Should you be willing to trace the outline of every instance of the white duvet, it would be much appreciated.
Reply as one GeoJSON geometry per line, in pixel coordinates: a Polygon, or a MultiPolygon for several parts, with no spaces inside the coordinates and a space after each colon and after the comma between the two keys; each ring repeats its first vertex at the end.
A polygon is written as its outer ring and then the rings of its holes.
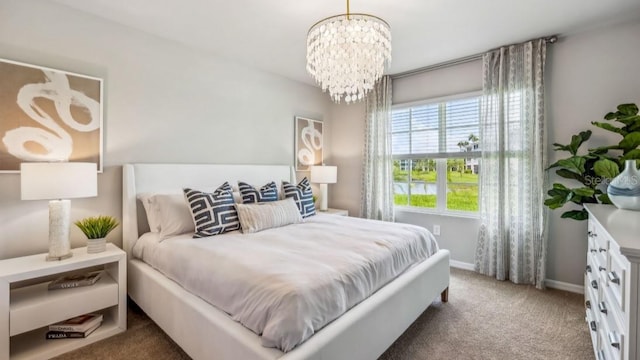
{"type": "Polygon", "coordinates": [[[289,351],[414,264],[420,262],[439,250],[436,241],[426,229],[416,226],[332,215],[320,214],[306,219],[304,223],[289,225],[252,234],[236,232],[206,238],[192,239],[192,234],[186,234],[159,242],[158,237],[148,233],[139,239],[134,248],[134,255],[157,269],[189,291],[227,313],[234,319],[261,336],[263,346],[289,351]]]}

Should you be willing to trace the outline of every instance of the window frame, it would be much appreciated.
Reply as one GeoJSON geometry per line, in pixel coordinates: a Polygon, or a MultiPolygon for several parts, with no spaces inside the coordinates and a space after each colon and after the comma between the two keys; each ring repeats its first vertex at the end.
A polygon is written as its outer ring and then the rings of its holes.
{"type": "MultiPolygon", "coordinates": [[[[409,212],[423,213],[437,215],[470,218],[480,218],[480,210],[474,212],[470,211],[452,210],[447,209],[446,199],[447,187],[447,179],[446,172],[448,159],[465,158],[473,158],[481,160],[481,151],[462,152],[458,153],[446,152],[446,141],[442,142],[438,141],[438,153],[405,154],[403,155],[392,155],[392,160],[406,160],[433,159],[436,163],[436,208],[430,208],[407,205],[398,205],[394,204],[394,210],[409,212]]],[[[395,104],[392,105],[391,110],[396,110],[428,105],[439,104],[462,99],[482,96],[482,90],[468,92],[434,98],[395,104]]],[[[446,138],[446,118],[439,115],[438,122],[438,139],[446,138]]],[[[481,171],[478,174],[478,188],[480,183],[481,171]]],[[[478,189],[478,203],[480,201],[480,189],[478,189]]],[[[412,132],[410,127],[408,133],[412,132]]],[[[411,174],[409,171],[409,182],[411,174]]]]}

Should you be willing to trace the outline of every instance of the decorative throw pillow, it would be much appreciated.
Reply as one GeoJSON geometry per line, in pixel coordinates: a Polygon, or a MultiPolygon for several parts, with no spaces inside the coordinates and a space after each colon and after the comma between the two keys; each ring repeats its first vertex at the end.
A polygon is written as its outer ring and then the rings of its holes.
{"type": "Polygon", "coordinates": [[[252,204],[235,204],[242,228],[242,233],[254,233],[263,230],[302,222],[302,218],[293,199],[287,199],[276,201],[260,204],[256,203],[252,204]]]}
{"type": "Polygon", "coordinates": [[[208,193],[187,188],[183,189],[184,195],[191,210],[192,217],[195,228],[194,238],[198,238],[226,233],[227,232],[240,229],[240,224],[237,212],[234,206],[234,202],[231,188],[227,181],[212,193],[208,193]]]}
{"type": "Polygon", "coordinates": [[[302,217],[304,218],[316,215],[315,205],[313,200],[313,196],[309,180],[305,177],[297,186],[284,181],[283,182],[283,190],[285,198],[293,198],[302,217]]]}
{"type": "Polygon", "coordinates": [[[261,202],[268,202],[277,201],[278,197],[277,186],[275,182],[270,182],[263,186],[258,190],[252,186],[244,182],[238,181],[239,190],[244,204],[256,203],[261,202]]]}

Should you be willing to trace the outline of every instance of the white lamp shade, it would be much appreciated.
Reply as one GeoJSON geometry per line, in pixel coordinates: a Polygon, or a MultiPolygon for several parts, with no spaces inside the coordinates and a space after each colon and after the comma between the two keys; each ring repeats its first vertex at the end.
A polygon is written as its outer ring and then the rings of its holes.
{"type": "Polygon", "coordinates": [[[311,166],[310,181],[314,183],[327,184],[332,184],[337,182],[337,166],[311,166]]]}
{"type": "Polygon", "coordinates": [[[36,163],[21,163],[21,200],[63,199],[89,197],[93,197],[97,196],[97,165],[94,163],[66,162],[36,163]]]}

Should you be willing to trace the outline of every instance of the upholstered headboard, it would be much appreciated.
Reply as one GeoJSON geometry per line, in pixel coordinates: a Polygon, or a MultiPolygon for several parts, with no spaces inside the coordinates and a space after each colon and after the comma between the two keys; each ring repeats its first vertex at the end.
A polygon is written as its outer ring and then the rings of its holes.
{"type": "Polygon", "coordinates": [[[132,248],[139,236],[148,229],[148,225],[136,195],[142,193],[181,193],[183,187],[190,187],[195,189],[212,190],[227,180],[233,186],[238,180],[259,186],[271,181],[278,182],[282,180],[296,182],[294,167],[286,165],[263,165],[199,164],[124,164],[123,169],[123,211],[122,215],[123,237],[123,247],[129,257],[132,248]]]}

